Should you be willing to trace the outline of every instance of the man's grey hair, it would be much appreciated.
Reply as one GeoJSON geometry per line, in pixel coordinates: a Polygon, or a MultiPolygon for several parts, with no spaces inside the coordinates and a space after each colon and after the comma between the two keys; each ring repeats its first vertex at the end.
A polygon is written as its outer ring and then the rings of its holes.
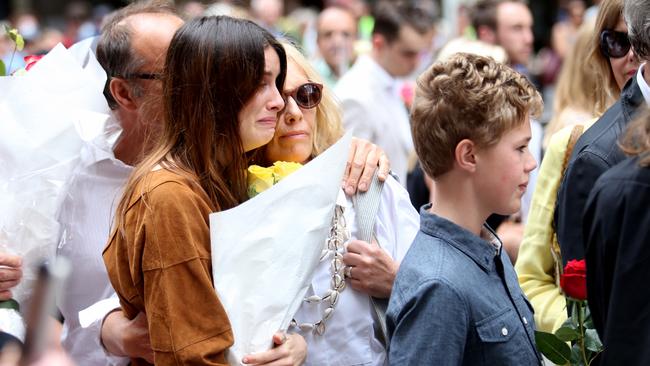
{"type": "Polygon", "coordinates": [[[625,0],[624,5],[623,15],[628,28],[628,36],[636,54],[641,60],[650,60],[650,0],[625,0]]]}
{"type": "MultiPolygon", "coordinates": [[[[127,18],[140,14],[168,14],[180,17],[171,1],[161,0],[148,0],[146,1],[137,1],[113,13],[105,20],[97,46],[97,59],[108,75],[104,90],[104,95],[111,109],[117,109],[118,104],[110,91],[110,81],[115,77],[128,78],[135,73],[142,67],[145,61],[131,49],[131,34],[132,30],[128,22],[122,22],[127,18]]],[[[136,83],[131,83],[133,93],[137,96],[142,96],[144,90],[136,83]]]]}

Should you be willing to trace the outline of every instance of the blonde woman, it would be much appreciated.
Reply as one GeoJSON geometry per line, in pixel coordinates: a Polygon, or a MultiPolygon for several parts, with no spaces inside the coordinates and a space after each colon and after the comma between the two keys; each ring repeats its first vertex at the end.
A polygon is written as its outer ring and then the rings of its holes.
{"type": "MultiPolygon", "coordinates": [[[[559,275],[562,265],[553,227],[553,217],[558,190],[564,170],[564,161],[570,153],[567,148],[573,130],[573,126],[568,126],[551,137],[544,159],[541,164],[526,227],[517,262],[515,267],[521,287],[535,309],[535,322],[539,330],[552,332],[561,326],[567,317],[565,299],[559,286],[559,275]]],[[[595,31],[592,35],[588,61],[593,67],[593,77],[596,81],[594,101],[596,113],[601,113],[614,103],[626,82],[637,70],[639,63],[626,39],[627,28],[622,16],[623,0],[605,0],[601,5],[596,22],[595,31]]],[[[583,122],[585,130],[594,122],[596,118],[583,122]]]]}
{"type": "MultiPolygon", "coordinates": [[[[590,62],[585,63],[591,50],[594,31],[594,21],[587,21],[579,29],[576,40],[563,63],[559,77],[553,102],[553,115],[545,130],[543,147],[547,148],[551,136],[558,131],[567,126],[584,123],[600,114],[604,110],[597,110],[597,104],[596,97],[602,92],[597,89],[599,81],[595,76],[593,67],[590,62]]],[[[612,99],[608,104],[614,103],[612,99]]]]}
{"type": "MultiPolygon", "coordinates": [[[[327,298],[327,293],[331,290],[334,264],[333,257],[328,257],[319,263],[305,299],[323,298],[322,300],[304,301],[296,314],[290,331],[298,332],[307,342],[306,365],[384,365],[386,361],[386,350],[375,320],[375,313],[370,296],[387,299],[391,291],[399,260],[404,256],[419,228],[419,216],[412,206],[406,190],[390,176],[384,184],[376,217],[374,233],[378,243],[368,243],[356,239],[358,234],[357,215],[352,198],[340,193],[337,203],[343,210],[343,214],[351,239],[339,251],[346,266],[343,271],[346,284],[337,299],[327,298]]],[[[299,51],[290,45],[285,44],[288,59],[286,79],[283,92],[287,106],[280,114],[275,135],[269,144],[264,147],[262,165],[269,165],[276,161],[290,161],[305,164],[335,142],[343,133],[340,110],[318,74],[299,51]]],[[[251,356],[245,362],[255,364],[267,356],[263,353],[251,356]]]]}

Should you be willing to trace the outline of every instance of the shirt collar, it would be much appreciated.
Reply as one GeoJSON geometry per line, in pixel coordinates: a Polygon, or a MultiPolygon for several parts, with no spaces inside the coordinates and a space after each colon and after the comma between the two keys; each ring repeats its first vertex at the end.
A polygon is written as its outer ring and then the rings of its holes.
{"type": "Polygon", "coordinates": [[[106,123],[106,127],[103,134],[99,135],[91,141],[86,142],[82,149],[80,159],[83,166],[88,167],[103,161],[108,160],[121,165],[128,166],[116,158],[113,151],[113,148],[121,132],[121,128],[114,114],[111,114],[111,119],[106,123]]]}
{"type": "Polygon", "coordinates": [[[646,103],[646,104],[650,105],[650,87],[644,78],[643,74],[643,70],[646,65],[644,62],[639,68],[636,75],[636,80],[639,87],[646,103]]]}
{"type": "Polygon", "coordinates": [[[394,78],[370,56],[364,55],[365,56],[360,56],[358,61],[365,65],[370,71],[373,75],[376,82],[382,86],[384,86],[389,92],[394,93],[398,86],[398,81],[394,78]]]}
{"type": "Polygon", "coordinates": [[[469,257],[482,268],[486,271],[491,268],[491,264],[496,256],[500,255],[502,244],[494,232],[485,223],[481,231],[481,237],[477,236],[464,228],[448,220],[429,212],[432,204],[427,204],[421,208],[420,214],[421,218],[421,223],[420,230],[426,234],[441,239],[450,244],[469,257]]]}
{"type": "Polygon", "coordinates": [[[324,78],[337,81],[336,80],[338,79],[336,75],[332,69],[323,58],[317,58],[313,63],[313,64],[317,70],[324,78]]]}

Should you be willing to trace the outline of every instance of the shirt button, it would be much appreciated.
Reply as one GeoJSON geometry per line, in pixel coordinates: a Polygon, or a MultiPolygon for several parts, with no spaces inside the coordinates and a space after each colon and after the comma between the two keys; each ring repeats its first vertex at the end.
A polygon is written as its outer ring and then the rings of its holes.
{"type": "Polygon", "coordinates": [[[508,331],[506,327],[503,327],[501,331],[501,332],[503,336],[507,336],[508,335],[508,331]]]}
{"type": "Polygon", "coordinates": [[[528,323],[528,322],[525,316],[522,318],[523,320],[524,325],[527,325],[528,323]]]}

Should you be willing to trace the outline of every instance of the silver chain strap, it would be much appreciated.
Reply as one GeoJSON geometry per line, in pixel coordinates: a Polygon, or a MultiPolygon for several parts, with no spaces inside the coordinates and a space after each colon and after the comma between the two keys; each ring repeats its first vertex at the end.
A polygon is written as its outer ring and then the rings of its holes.
{"type": "Polygon", "coordinates": [[[331,257],[330,271],[331,275],[330,289],[322,296],[314,295],[304,298],[303,301],[310,304],[329,303],[324,311],[321,319],[315,323],[299,323],[293,318],[288,326],[305,331],[313,331],[314,334],[321,335],[325,333],[325,322],[332,316],[341,292],[345,289],[345,285],[343,255],[345,251],[344,243],[349,239],[344,213],[344,209],[341,205],[336,205],[328,237],[325,242],[320,258],[320,262],[327,260],[331,257]]]}

